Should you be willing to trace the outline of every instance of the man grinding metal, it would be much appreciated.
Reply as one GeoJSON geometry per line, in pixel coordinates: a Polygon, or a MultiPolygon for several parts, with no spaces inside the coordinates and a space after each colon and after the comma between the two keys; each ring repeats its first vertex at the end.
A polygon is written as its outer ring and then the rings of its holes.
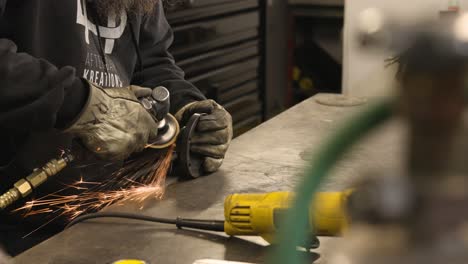
{"type": "MultiPolygon", "coordinates": [[[[157,131],[157,125],[145,108],[141,106],[137,98],[151,94],[152,89],[158,86],[165,86],[171,93],[171,113],[177,117],[181,127],[193,113],[207,113],[200,118],[190,150],[204,156],[203,167],[206,173],[214,172],[220,167],[232,137],[232,119],[228,112],[214,101],[206,99],[198,89],[184,79],[184,73],[176,65],[168,50],[174,36],[164,14],[162,0],[0,0],[0,135],[0,192],[4,192],[15,182],[57,155],[62,150],[71,148],[72,140],[78,139],[90,153],[99,161],[123,161],[132,154],[143,150],[157,131]]],[[[32,228],[42,223],[40,218],[25,219],[18,214],[3,211],[0,216],[0,243],[12,257],[18,254],[60,231],[63,225],[50,224],[26,237],[32,228]]],[[[78,179],[84,174],[100,175],[106,173],[102,165],[90,172],[91,168],[82,169],[68,168],[37,190],[36,197],[59,190],[61,184],[57,179],[78,179]]]]}

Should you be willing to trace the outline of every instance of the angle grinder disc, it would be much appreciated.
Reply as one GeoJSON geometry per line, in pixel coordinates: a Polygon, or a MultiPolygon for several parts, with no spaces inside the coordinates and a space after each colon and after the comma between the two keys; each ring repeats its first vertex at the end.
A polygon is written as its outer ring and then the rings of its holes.
{"type": "Polygon", "coordinates": [[[178,122],[174,116],[170,114],[168,114],[163,122],[165,122],[165,129],[164,127],[165,132],[163,133],[159,133],[156,140],[152,142],[152,143],[148,145],[148,148],[155,149],[163,149],[168,147],[175,143],[178,137],[180,130],[180,128],[178,122]]]}

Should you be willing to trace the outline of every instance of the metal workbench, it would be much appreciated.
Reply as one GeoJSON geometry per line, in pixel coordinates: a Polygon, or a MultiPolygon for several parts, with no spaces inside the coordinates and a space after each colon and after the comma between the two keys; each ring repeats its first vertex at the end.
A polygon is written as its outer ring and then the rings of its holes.
{"type": "MultiPolygon", "coordinates": [[[[221,171],[211,176],[188,182],[177,183],[170,186],[164,201],[148,203],[140,213],[156,216],[223,219],[223,200],[226,195],[236,192],[266,192],[284,190],[291,190],[300,179],[300,174],[310,155],[339,124],[345,118],[360,107],[332,107],[320,105],[311,98],[234,140],[221,171]]],[[[189,264],[198,259],[210,258],[215,259],[225,259],[233,261],[262,262],[266,247],[260,239],[229,238],[221,234],[184,230],[178,230],[173,226],[114,219],[104,219],[79,224],[17,257],[14,262],[18,264],[42,263],[63,263],[74,264],[107,263],[124,258],[133,258],[146,259],[149,263],[180,264],[189,264]]],[[[330,180],[323,188],[336,190],[343,189],[354,180],[368,172],[369,168],[381,171],[400,164],[401,127],[393,122],[358,145],[334,171],[330,180]]],[[[338,239],[322,239],[322,248],[317,251],[323,254],[318,263],[326,263],[327,256],[334,247],[338,239]]],[[[130,205],[112,207],[112,211],[138,211],[138,205],[130,205]]]]}

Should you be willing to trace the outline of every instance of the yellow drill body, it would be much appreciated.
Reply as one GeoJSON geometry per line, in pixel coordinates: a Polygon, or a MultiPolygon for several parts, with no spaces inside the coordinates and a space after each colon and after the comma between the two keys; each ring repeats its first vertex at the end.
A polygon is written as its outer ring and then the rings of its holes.
{"type": "MultiPolygon", "coordinates": [[[[235,194],[231,195],[226,198],[224,207],[225,211],[225,231],[228,235],[237,236],[261,236],[267,241],[271,243],[274,241],[274,235],[278,227],[278,221],[282,220],[284,214],[289,207],[295,194],[288,192],[274,192],[276,193],[256,194],[235,194]]],[[[309,211],[309,222],[316,236],[339,236],[346,230],[349,221],[345,211],[345,207],[347,199],[352,191],[346,191],[344,192],[334,192],[318,193],[311,205],[309,211]]]]}

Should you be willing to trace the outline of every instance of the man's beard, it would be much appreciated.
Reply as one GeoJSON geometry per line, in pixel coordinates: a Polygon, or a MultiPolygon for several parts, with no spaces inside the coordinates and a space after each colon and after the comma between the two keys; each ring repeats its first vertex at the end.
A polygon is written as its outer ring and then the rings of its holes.
{"type": "Polygon", "coordinates": [[[141,15],[151,15],[155,12],[156,5],[159,0],[96,0],[96,4],[97,10],[100,16],[105,17],[113,14],[117,15],[122,12],[126,12],[133,13],[141,15]]]}

